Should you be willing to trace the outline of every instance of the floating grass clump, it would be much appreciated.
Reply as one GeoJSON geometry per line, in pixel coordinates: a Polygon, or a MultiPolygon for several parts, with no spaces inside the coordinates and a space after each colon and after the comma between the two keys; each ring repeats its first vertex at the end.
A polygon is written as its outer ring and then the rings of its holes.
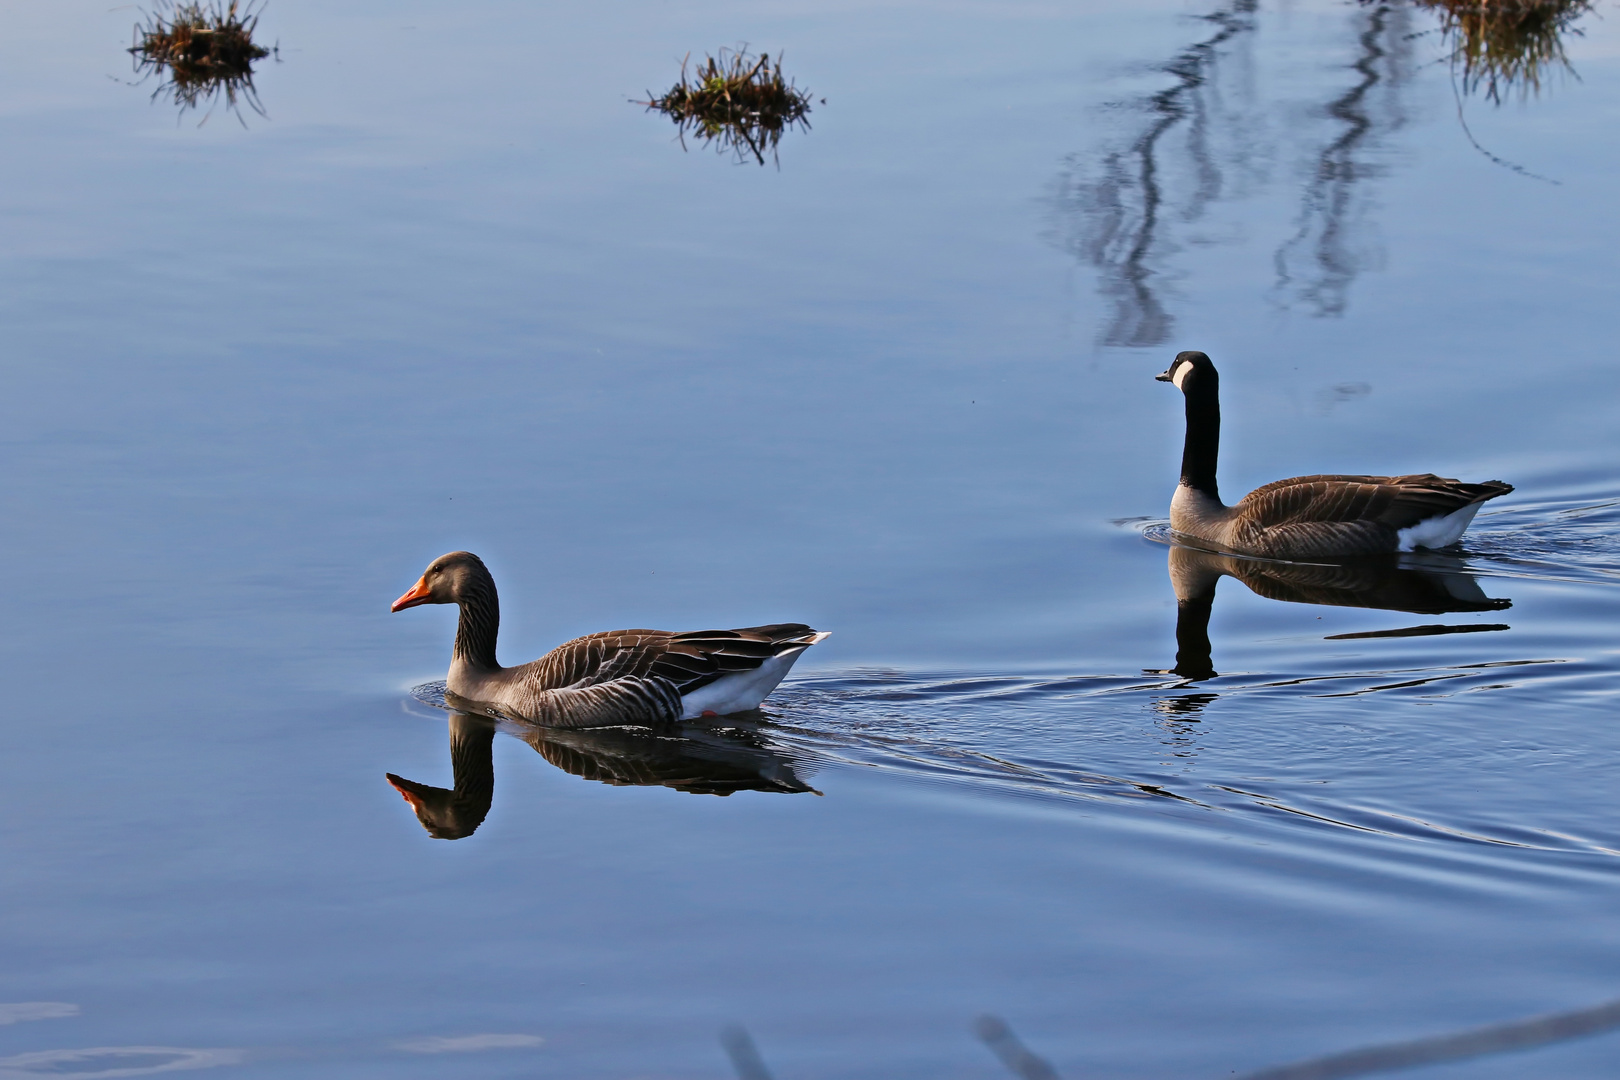
{"type": "Polygon", "coordinates": [[[259,20],[252,3],[240,7],[238,0],[212,0],[208,3],[192,2],[162,4],[135,28],[135,43],[128,51],[134,56],[137,73],[156,76],[161,80],[152,97],[169,97],[184,111],[223,97],[227,106],[241,118],[239,102],[244,101],[257,113],[264,115],[253,84],[253,63],[272,53],[252,40],[259,20]]]}
{"type": "Polygon", "coordinates": [[[688,78],[688,57],[683,59],[680,81],[664,95],[637,103],[670,116],[675,121],[683,147],[688,130],[705,142],[714,142],[718,153],[733,152],[740,163],[751,157],[763,166],[767,151],[774,161],[782,134],[796,125],[808,129],[811,94],[784,80],[779,57],[774,66],[767,52],[755,57],[745,50],[721,49],[717,57],[708,57],[695,69],[695,78],[688,78]]]}
{"type": "Polygon", "coordinates": [[[1572,71],[1562,44],[1565,33],[1581,34],[1572,24],[1594,8],[1591,0],[1419,0],[1420,5],[1438,12],[1442,32],[1453,47],[1452,62],[1460,70],[1464,93],[1482,92],[1492,101],[1498,103],[1516,85],[1522,99],[1540,91],[1544,76],[1549,70],[1572,71]]]}

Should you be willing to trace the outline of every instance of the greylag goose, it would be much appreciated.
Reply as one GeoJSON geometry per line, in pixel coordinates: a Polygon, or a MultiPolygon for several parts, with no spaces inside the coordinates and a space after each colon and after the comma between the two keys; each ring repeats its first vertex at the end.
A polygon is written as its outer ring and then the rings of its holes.
{"type": "Polygon", "coordinates": [[[1172,530],[1226,550],[1275,558],[1350,556],[1443,547],[1458,541],[1483,503],[1513,490],[1511,485],[1495,480],[1473,485],[1427,473],[1403,476],[1311,475],[1277,481],[1258,488],[1229,508],[1220,499],[1216,479],[1220,424],[1218,372],[1205,353],[1184,350],[1157,379],[1174,384],[1185,396],[1186,430],[1180,480],[1171,504],[1170,521],[1172,530]]]}
{"type": "Polygon", "coordinates": [[[494,580],[478,556],[462,551],[435,558],[416,584],[391,605],[394,612],[424,604],[458,604],[460,614],[446,691],[480,710],[546,725],[573,728],[652,724],[753,710],[776,687],[805,649],[829,636],[798,623],[680,633],[643,629],[600,632],[566,642],[535,662],[504,668],[495,659],[500,610],[494,580]]]}

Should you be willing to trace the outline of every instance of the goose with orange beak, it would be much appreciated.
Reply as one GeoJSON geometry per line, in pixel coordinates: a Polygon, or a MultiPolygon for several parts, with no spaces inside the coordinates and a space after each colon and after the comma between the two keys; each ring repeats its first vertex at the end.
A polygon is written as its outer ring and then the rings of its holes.
{"type": "Polygon", "coordinates": [[[494,579],[478,556],[460,550],[435,559],[414,586],[392,603],[392,612],[427,604],[457,604],[460,614],[446,686],[449,693],[482,711],[551,726],[574,728],[657,724],[754,710],[783,679],[804,650],[829,636],[799,622],[680,633],[643,629],[610,631],[577,638],[526,664],[503,668],[495,658],[500,609],[494,579]]]}

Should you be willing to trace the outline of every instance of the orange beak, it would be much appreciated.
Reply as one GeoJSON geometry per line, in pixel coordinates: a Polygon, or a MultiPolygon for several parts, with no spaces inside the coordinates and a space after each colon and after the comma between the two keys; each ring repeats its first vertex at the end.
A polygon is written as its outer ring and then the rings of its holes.
{"type": "Polygon", "coordinates": [[[416,810],[420,810],[425,804],[425,799],[405,785],[412,783],[390,773],[385,775],[391,786],[416,810]]]}
{"type": "Polygon", "coordinates": [[[424,576],[410,590],[394,601],[391,607],[391,612],[396,612],[428,602],[430,593],[424,576]]]}

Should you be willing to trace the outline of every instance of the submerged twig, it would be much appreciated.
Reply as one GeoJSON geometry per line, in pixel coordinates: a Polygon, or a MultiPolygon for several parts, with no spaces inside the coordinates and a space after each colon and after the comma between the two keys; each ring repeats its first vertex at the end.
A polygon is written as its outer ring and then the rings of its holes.
{"type": "Polygon", "coordinates": [[[147,22],[135,26],[135,42],[130,48],[138,74],[160,77],[152,98],[168,97],[184,111],[223,97],[228,108],[242,120],[238,102],[244,101],[260,116],[266,115],[253,86],[252,64],[272,53],[252,40],[260,17],[251,0],[244,6],[237,0],[192,1],[160,3],[156,11],[147,15],[147,22]]]}
{"type": "Polygon", "coordinates": [[[1455,1034],[1381,1045],[1244,1074],[1239,1080],[1333,1080],[1520,1051],[1611,1031],[1620,1025],[1620,1001],[1613,1001],[1591,1008],[1487,1026],[1455,1034]]]}
{"type": "Polygon", "coordinates": [[[720,1038],[722,1046],[731,1060],[739,1080],[773,1080],[754,1042],[747,1031],[740,1026],[730,1026],[722,1032],[720,1038]]]}
{"type": "Polygon", "coordinates": [[[1561,181],[1536,173],[1518,164],[1503,158],[1487,149],[1478,141],[1467,121],[1464,109],[1464,99],[1453,76],[1452,85],[1456,106],[1458,123],[1471,146],[1493,164],[1525,177],[1557,186],[1561,186],[1561,181]]]}
{"type": "Polygon", "coordinates": [[[1059,1076],[1050,1064],[1027,1048],[1014,1034],[1003,1019],[987,1014],[978,1018],[974,1026],[975,1034],[998,1058],[1010,1073],[1021,1080],[1059,1080],[1059,1076]]]}
{"type": "Polygon", "coordinates": [[[723,49],[697,66],[694,80],[688,77],[689,54],[682,62],[680,81],[662,96],[654,97],[649,90],[647,99],[636,102],[673,118],[683,147],[688,129],[705,142],[715,142],[718,152],[733,152],[740,163],[751,157],[763,166],[767,150],[775,161],[776,149],[783,132],[797,125],[809,130],[810,93],[783,79],[779,56],[774,66],[768,53],[754,57],[744,48],[736,50],[723,49]]]}

